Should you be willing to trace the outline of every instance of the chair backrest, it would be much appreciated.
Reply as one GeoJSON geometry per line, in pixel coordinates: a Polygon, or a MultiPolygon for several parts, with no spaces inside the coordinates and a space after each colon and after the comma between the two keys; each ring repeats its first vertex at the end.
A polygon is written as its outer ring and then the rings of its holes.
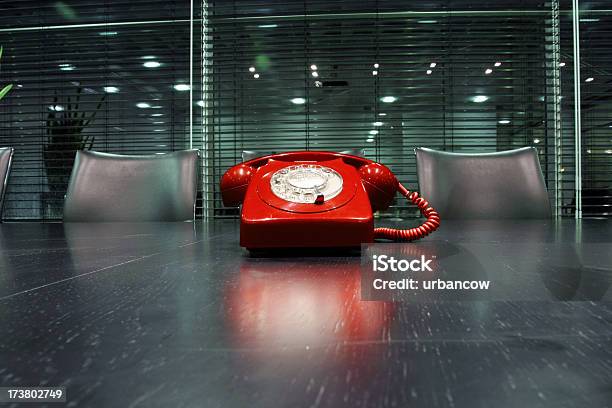
{"type": "Polygon", "coordinates": [[[64,221],[70,222],[163,221],[184,221],[193,219],[197,192],[198,150],[188,150],[158,155],[119,155],[88,151],[77,151],[64,205],[64,221]]]}
{"type": "Polygon", "coordinates": [[[1,221],[3,211],[4,203],[4,198],[6,191],[7,184],[12,162],[12,157],[15,150],[11,147],[6,147],[4,148],[0,148],[0,219],[1,221]]]}
{"type": "Polygon", "coordinates": [[[526,147],[518,149],[493,153],[473,154],[452,153],[423,148],[415,148],[420,193],[425,197],[444,219],[507,219],[546,218],[550,217],[550,205],[545,184],[535,148],[526,147]]]}

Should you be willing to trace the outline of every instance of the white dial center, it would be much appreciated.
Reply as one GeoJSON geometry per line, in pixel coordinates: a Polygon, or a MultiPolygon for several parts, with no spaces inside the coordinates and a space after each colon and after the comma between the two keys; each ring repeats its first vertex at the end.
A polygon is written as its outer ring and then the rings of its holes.
{"type": "Polygon", "coordinates": [[[286,201],[297,203],[315,203],[316,198],[322,195],[324,201],[331,199],[338,195],[342,190],[343,180],[340,174],[333,169],[315,164],[301,164],[285,167],[275,172],[270,180],[272,192],[278,197],[286,201]]]}
{"type": "Polygon", "coordinates": [[[303,189],[324,188],[328,179],[318,172],[307,169],[302,169],[290,173],[287,178],[287,182],[293,187],[303,189]]]}

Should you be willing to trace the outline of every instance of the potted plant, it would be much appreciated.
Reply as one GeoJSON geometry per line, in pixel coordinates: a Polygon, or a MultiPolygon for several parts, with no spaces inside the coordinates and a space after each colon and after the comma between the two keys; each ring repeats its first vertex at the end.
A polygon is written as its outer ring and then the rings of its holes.
{"type": "Polygon", "coordinates": [[[95,136],[85,135],[84,131],[94,120],[105,99],[105,95],[100,99],[94,111],[90,113],[80,108],[82,88],[78,87],[75,98],[69,96],[64,100],[60,100],[56,91],[50,113],[47,115],[46,126],[47,141],[43,147],[43,156],[49,191],[44,200],[45,218],[61,218],[61,204],[68,185],[77,150],[90,150],[95,142],[95,136]]]}

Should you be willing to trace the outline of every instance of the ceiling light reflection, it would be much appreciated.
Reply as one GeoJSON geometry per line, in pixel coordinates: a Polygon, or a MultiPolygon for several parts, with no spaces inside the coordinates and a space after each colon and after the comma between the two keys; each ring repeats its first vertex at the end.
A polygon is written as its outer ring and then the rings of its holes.
{"type": "Polygon", "coordinates": [[[60,64],[58,65],[60,69],[60,70],[65,71],[71,71],[76,69],[77,68],[73,65],[71,64],[67,64],[63,63],[65,64],[60,64]]]}
{"type": "Polygon", "coordinates": [[[476,95],[471,98],[471,102],[472,101],[476,103],[481,103],[486,101],[490,98],[488,96],[482,95],[476,95]]]}
{"type": "Polygon", "coordinates": [[[148,61],[144,63],[143,62],[143,66],[147,68],[156,68],[162,66],[160,65],[162,64],[157,61],[148,61]]]}

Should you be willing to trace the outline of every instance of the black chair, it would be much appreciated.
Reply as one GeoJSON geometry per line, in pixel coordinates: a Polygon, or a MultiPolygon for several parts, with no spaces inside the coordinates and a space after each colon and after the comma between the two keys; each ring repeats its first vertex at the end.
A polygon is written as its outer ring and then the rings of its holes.
{"type": "Polygon", "coordinates": [[[493,153],[473,154],[452,153],[423,148],[415,148],[419,186],[419,190],[444,219],[504,219],[549,218],[551,214],[549,199],[535,148],[527,147],[518,149],[493,153]]]}
{"type": "Polygon", "coordinates": [[[4,198],[8,181],[9,174],[11,169],[12,159],[14,151],[13,147],[7,147],[3,148],[0,148],[0,183],[1,181],[0,190],[0,221],[2,218],[4,203],[4,198]]]}
{"type": "Polygon", "coordinates": [[[81,151],[77,153],[66,196],[64,208],[64,222],[105,222],[128,221],[136,222],[153,221],[185,221],[194,219],[197,185],[197,179],[199,155],[198,150],[188,150],[159,155],[119,155],[88,151],[81,151]]]}

